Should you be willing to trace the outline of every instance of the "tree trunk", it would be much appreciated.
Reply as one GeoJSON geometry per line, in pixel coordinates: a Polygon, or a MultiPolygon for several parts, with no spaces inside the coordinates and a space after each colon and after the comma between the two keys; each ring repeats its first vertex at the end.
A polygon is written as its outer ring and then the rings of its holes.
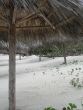
{"type": "Polygon", "coordinates": [[[64,42],[62,45],[63,49],[63,54],[64,60],[64,64],[67,64],[66,54],[66,50],[64,42]]]}
{"type": "Polygon", "coordinates": [[[19,54],[19,60],[21,60],[21,54],[19,54]]]}
{"type": "Polygon", "coordinates": [[[41,53],[39,56],[39,60],[41,63],[41,53]]]}

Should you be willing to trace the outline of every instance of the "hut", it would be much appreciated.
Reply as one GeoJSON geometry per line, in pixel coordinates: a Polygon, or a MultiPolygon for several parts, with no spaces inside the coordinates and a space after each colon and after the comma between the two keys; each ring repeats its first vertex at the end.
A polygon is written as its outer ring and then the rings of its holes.
{"type": "MultiPolygon", "coordinates": [[[[40,40],[45,43],[46,42],[53,42],[57,40],[58,41],[66,41],[72,38],[73,38],[77,39],[78,35],[79,37],[83,30],[83,6],[81,2],[81,0],[0,0],[0,32],[4,33],[6,32],[8,36],[9,46],[9,110],[16,110],[16,83],[15,85],[16,79],[15,68],[16,64],[15,63],[16,45],[16,35],[18,39],[20,36],[22,41],[23,41],[25,35],[28,42],[29,47],[31,45],[35,42],[39,41],[40,43],[40,40]]],[[[2,38],[3,40],[3,37],[2,38]]]]}

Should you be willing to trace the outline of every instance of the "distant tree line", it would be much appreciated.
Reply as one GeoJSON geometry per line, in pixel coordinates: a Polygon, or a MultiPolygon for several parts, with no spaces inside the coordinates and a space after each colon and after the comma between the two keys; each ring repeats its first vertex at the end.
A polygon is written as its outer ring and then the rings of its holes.
{"type": "Polygon", "coordinates": [[[69,56],[78,55],[83,54],[83,43],[82,42],[80,43],[75,43],[77,44],[69,43],[70,44],[64,43],[59,44],[61,45],[49,46],[43,46],[35,48],[31,48],[29,52],[30,52],[30,54],[40,55],[41,53],[42,56],[55,57],[59,57],[63,56],[63,52],[65,48],[66,55],[69,56]]]}
{"type": "Polygon", "coordinates": [[[71,56],[83,54],[83,42],[67,42],[65,43],[58,43],[55,45],[53,45],[49,46],[51,45],[46,45],[34,48],[31,48],[29,51],[30,54],[39,55],[40,57],[42,56],[46,57],[44,56],[49,57],[54,57],[52,58],[57,57],[64,57],[64,63],[66,63],[66,56],[71,56]]]}

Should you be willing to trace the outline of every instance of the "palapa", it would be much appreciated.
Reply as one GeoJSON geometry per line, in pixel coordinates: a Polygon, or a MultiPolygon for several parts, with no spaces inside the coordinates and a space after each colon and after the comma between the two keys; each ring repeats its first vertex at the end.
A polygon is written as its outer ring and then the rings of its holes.
{"type": "MultiPolygon", "coordinates": [[[[9,110],[16,110],[16,106],[15,83],[16,76],[15,78],[15,65],[16,41],[16,37],[17,35],[17,39],[21,38],[22,42],[25,38],[24,38],[25,36],[28,42],[28,45],[32,45],[34,41],[35,42],[40,42],[38,45],[42,42],[46,43],[44,42],[52,41],[50,42],[57,41],[66,41],[72,38],[78,39],[76,38],[82,35],[81,34],[83,33],[83,4],[81,0],[0,0],[0,32],[7,33],[9,40],[9,110]]],[[[3,36],[2,39],[3,41],[3,36]]]]}

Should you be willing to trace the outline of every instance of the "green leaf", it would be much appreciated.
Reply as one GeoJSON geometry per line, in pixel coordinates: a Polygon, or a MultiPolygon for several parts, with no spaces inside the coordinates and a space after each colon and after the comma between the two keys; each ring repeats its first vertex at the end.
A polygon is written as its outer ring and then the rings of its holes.
{"type": "Polygon", "coordinates": [[[73,103],[73,108],[77,108],[78,107],[74,104],[73,103]]]}
{"type": "Polygon", "coordinates": [[[75,104],[69,103],[69,106],[72,108],[77,108],[77,106],[75,104]]]}
{"type": "Polygon", "coordinates": [[[68,105],[67,110],[71,110],[70,105],[69,107],[68,105]]]}
{"type": "Polygon", "coordinates": [[[48,107],[43,110],[56,110],[56,109],[52,107],[48,107]]]}

